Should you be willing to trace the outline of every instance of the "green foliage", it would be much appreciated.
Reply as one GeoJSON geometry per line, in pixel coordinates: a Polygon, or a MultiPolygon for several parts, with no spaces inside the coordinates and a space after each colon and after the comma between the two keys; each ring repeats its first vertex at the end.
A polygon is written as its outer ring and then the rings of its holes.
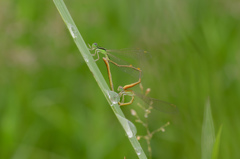
{"type": "Polygon", "coordinates": [[[118,104],[120,100],[120,99],[119,95],[115,92],[110,90],[105,81],[100,71],[92,57],[91,53],[89,51],[90,48],[87,48],[87,46],[84,41],[71,16],[63,0],[54,0],[54,2],[62,18],[69,30],[69,31],[75,42],[84,59],[97,82],[99,86],[116,116],[124,129],[135,151],[137,156],[141,159],[146,159],[146,156],[142,148],[135,135],[136,129],[134,125],[128,120],[125,117],[123,113],[118,104]]]}
{"type": "Polygon", "coordinates": [[[211,159],[213,147],[215,140],[215,134],[214,125],[212,117],[210,102],[208,99],[206,106],[205,106],[203,122],[202,129],[202,159],[211,159]]]}
{"type": "MultiPolygon", "coordinates": [[[[212,116],[216,128],[223,124],[225,129],[221,134],[221,143],[219,147],[219,159],[240,158],[239,152],[240,130],[239,126],[240,94],[239,72],[240,64],[239,60],[240,22],[239,6],[237,1],[231,0],[216,1],[212,0],[154,1],[111,1],[107,0],[73,1],[65,1],[85,41],[90,44],[95,42],[109,49],[134,48],[139,48],[149,51],[153,57],[149,61],[141,61],[143,72],[143,86],[151,89],[151,97],[171,102],[178,106],[179,114],[166,115],[160,113],[152,123],[158,127],[170,120],[171,125],[167,127],[166,132],[157,134],[152,139],[152,146],[153,158],[171,158],[184,159],[201,158],[201,131],[205,100],[208,95],[211,100],[212,116]]],[[[119,125],[108,104],[73,41],[52,1],[13,1],[1,0],[0,5],[0,42],[0,90],[0,158],[83,158],[90,159],[113,158],[132,158],[136,157],[123,130],[119,125]]],[[[128,74],[113,72],[113,80],[118,82],[131,80],[128,74]]],[[[106,69],[103,63],[99,62],[100,71],[106,75],[106,69]]],[[[126,113],[134,105],[122,108],[126,113]]]]}
{"type": "Polygon", "coordinates": [[[214,144],[213,149],[212,155],[212,159],[217,159],[219,154],[220,140],[222,129],[222,125],[219,130],[214,144]]]}

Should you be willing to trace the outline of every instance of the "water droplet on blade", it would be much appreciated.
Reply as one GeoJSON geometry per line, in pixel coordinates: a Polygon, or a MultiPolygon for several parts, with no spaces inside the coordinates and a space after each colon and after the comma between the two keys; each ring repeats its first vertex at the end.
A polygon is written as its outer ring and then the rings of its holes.
{"type": "Polygon", "coordinates": [[[71,35],[74,39],[77,38],[77,30],[73,25],[69,24],[68,25],[69,30],[71,34],[71,35]]]}
{"type": "Polygon", "coordinates": [[[132,122],[128,120],[124,117],[123,117],[118,114],[117,115],[117,116],[122,125],[126,132],[128,137],[131,138],[136,135],[137,131],[136,127],[135,126],[132,122]]]}
{"type": "Polygon", "coordinates": [[[111,106],[115,105],[113,104],[118,104],[118,103],[120,100],[119,94],[113,91],[108,91],[107,94],[108,92],[108,96],[111,102],[112,102],[111,106]]]}
{"type": "Polygon", "coordinates": [[[142,151],[142,149],[140,148],[135,148],[135,150],[138,156],[140,156],[142,151]]]}
{"type": "Polygon", "coordinates": [[[87,56],[83,56],[84,60],[87,62],[89,62],[89,60],[87,56]]]}

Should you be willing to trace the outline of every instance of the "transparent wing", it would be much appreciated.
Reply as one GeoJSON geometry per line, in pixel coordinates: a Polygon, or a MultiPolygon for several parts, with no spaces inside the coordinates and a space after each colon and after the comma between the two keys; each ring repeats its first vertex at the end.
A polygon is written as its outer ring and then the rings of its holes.
{"type": "Polygon", "coordinates": [[[148,97],[144,95],[140,94],[136,93],[138,94],[135,93],[140,99],[149,106],[151,106],[155,109],[165,113],[178,113],[178,108],[173,104],[160,100],[148,97]]]}
{"type": "MultiPolygon", "coordinates": [[[[130,75],[135,78],[139,78],[140,73],[138,73],[140,72],[130,67],[118,67],[120,70],[130,75]]],[[[111,54],[108,54],[109,59],[118,64],[119,65],[131,66],[130,65],[130,64],[123,60],[118,58],[115,56],[111,54]]],[[[111,64],[117,67],[117,66],[110,62],[111,64]]],[[[134,67],[133,65],[132,67],[134,67]]]]}
{"type": "Polygon", "coordinates": [[[111,54],[115,55],[119,57],[129,57],[135,59],[146,60],[146,58],[150,58],[149,59],[151,58],[151,54],[147,51],[140,49],[134,49],[124,48],[126,49],[113,50],[109,49],[109,50],[107,49],[106,51],[111,54]]]}

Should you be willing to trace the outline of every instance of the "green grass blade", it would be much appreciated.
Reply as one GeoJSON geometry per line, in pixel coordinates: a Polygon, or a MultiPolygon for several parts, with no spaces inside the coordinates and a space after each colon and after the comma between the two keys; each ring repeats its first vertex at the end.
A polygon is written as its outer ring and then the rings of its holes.
{"type": "Polygon", "coordinates": [[[111,92],[99,69],[92,57],[88,49],[86,44],[83,39],[74,22],[70,14],[67,9],[66,5],[64,4],[63,0],[53,0],[62,18],[69,30],[78,48],[89,68],[97,82],[99,86],[114,112],[120,122],[126,133],[127,134],[132,134],[128,136],[130,141],[136,153],[140,159],[145,159],[147,158],[142,148],[135,135],[132,135],[135,133],[128,132],[133,130],[130,129],[132,126],[128,125],[128,122],[125,122],[125,117],[122,111],[115,100],[118,95],[117,93],[113,92],[111,92]]]}
{"type": "Polygon", "coordinates": [[[202,142],[201,140],[202,148],[202,159],[211,159],[213,146],[214,144],[215,138],[215,134],[214,125],[211,112],[210,101],[208,100],[205,107],[204,114],[202,129],[202,142]]]}
{"type": "Polygon", "coordinates": [[[212,159],[217,159],[218,157],[220,143],[220,139],[222,130],[222,126],[221,126],[218,132],[214,145],[212,155],[212,159]]]}

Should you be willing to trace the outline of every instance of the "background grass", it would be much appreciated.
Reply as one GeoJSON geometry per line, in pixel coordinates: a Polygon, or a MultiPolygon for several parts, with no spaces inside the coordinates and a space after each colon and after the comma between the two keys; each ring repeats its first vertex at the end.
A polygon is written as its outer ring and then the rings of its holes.
{"type": "MultiPolygon", "coordinates": [[[[161,113],[154,119],[153,126],[159,126],[166,121],[171,121],[171,125],[166,128],[166,132],[157,134],[152,140],[153,158],[176,158],[183,159],[201,158],[201,134],[204,106],[207,98],[210,97],[213,118],[216,131],[223,124],[219,154],[219,158],[240,158],[238,151],[240,138],[239,118],[240,104],[240,86],[239,82],[240,52],[240,21],[239,2],[234,0],[226,0],[216,1],[212,0],[154,1],[131,1],[90,0],[86,1],[65,1],[85,41],[89,43],[96,42],[105,47],[117,49],[138,47],[150,51],[153,58],[142,67],[144,72],[143,83],[145,88],[150,87],[152,97],[172,102],[179,107],[179,115],[166,115],[161,113]]],[[[52,1],[32,0],[13,1],[1,0],[0,5],[0,46],[1,50],[0,61],[0,158],[85,158],[89,159],[106,158],[136,158],[134,151],[112,111],[79,53],[69,33],[52,1]]],[[[127,76],[122,73],[115,73],[115,77],[118,81],[126,80],[127,76]]],[[[106,75],[106,70],[103,64],[99,61],[100,70],[106,75]]],[[[128,112],[129,108],[125,107],[123,111],[128,112]]],[[[144,133],[140,128],[138,133],[144,133]]]]}

